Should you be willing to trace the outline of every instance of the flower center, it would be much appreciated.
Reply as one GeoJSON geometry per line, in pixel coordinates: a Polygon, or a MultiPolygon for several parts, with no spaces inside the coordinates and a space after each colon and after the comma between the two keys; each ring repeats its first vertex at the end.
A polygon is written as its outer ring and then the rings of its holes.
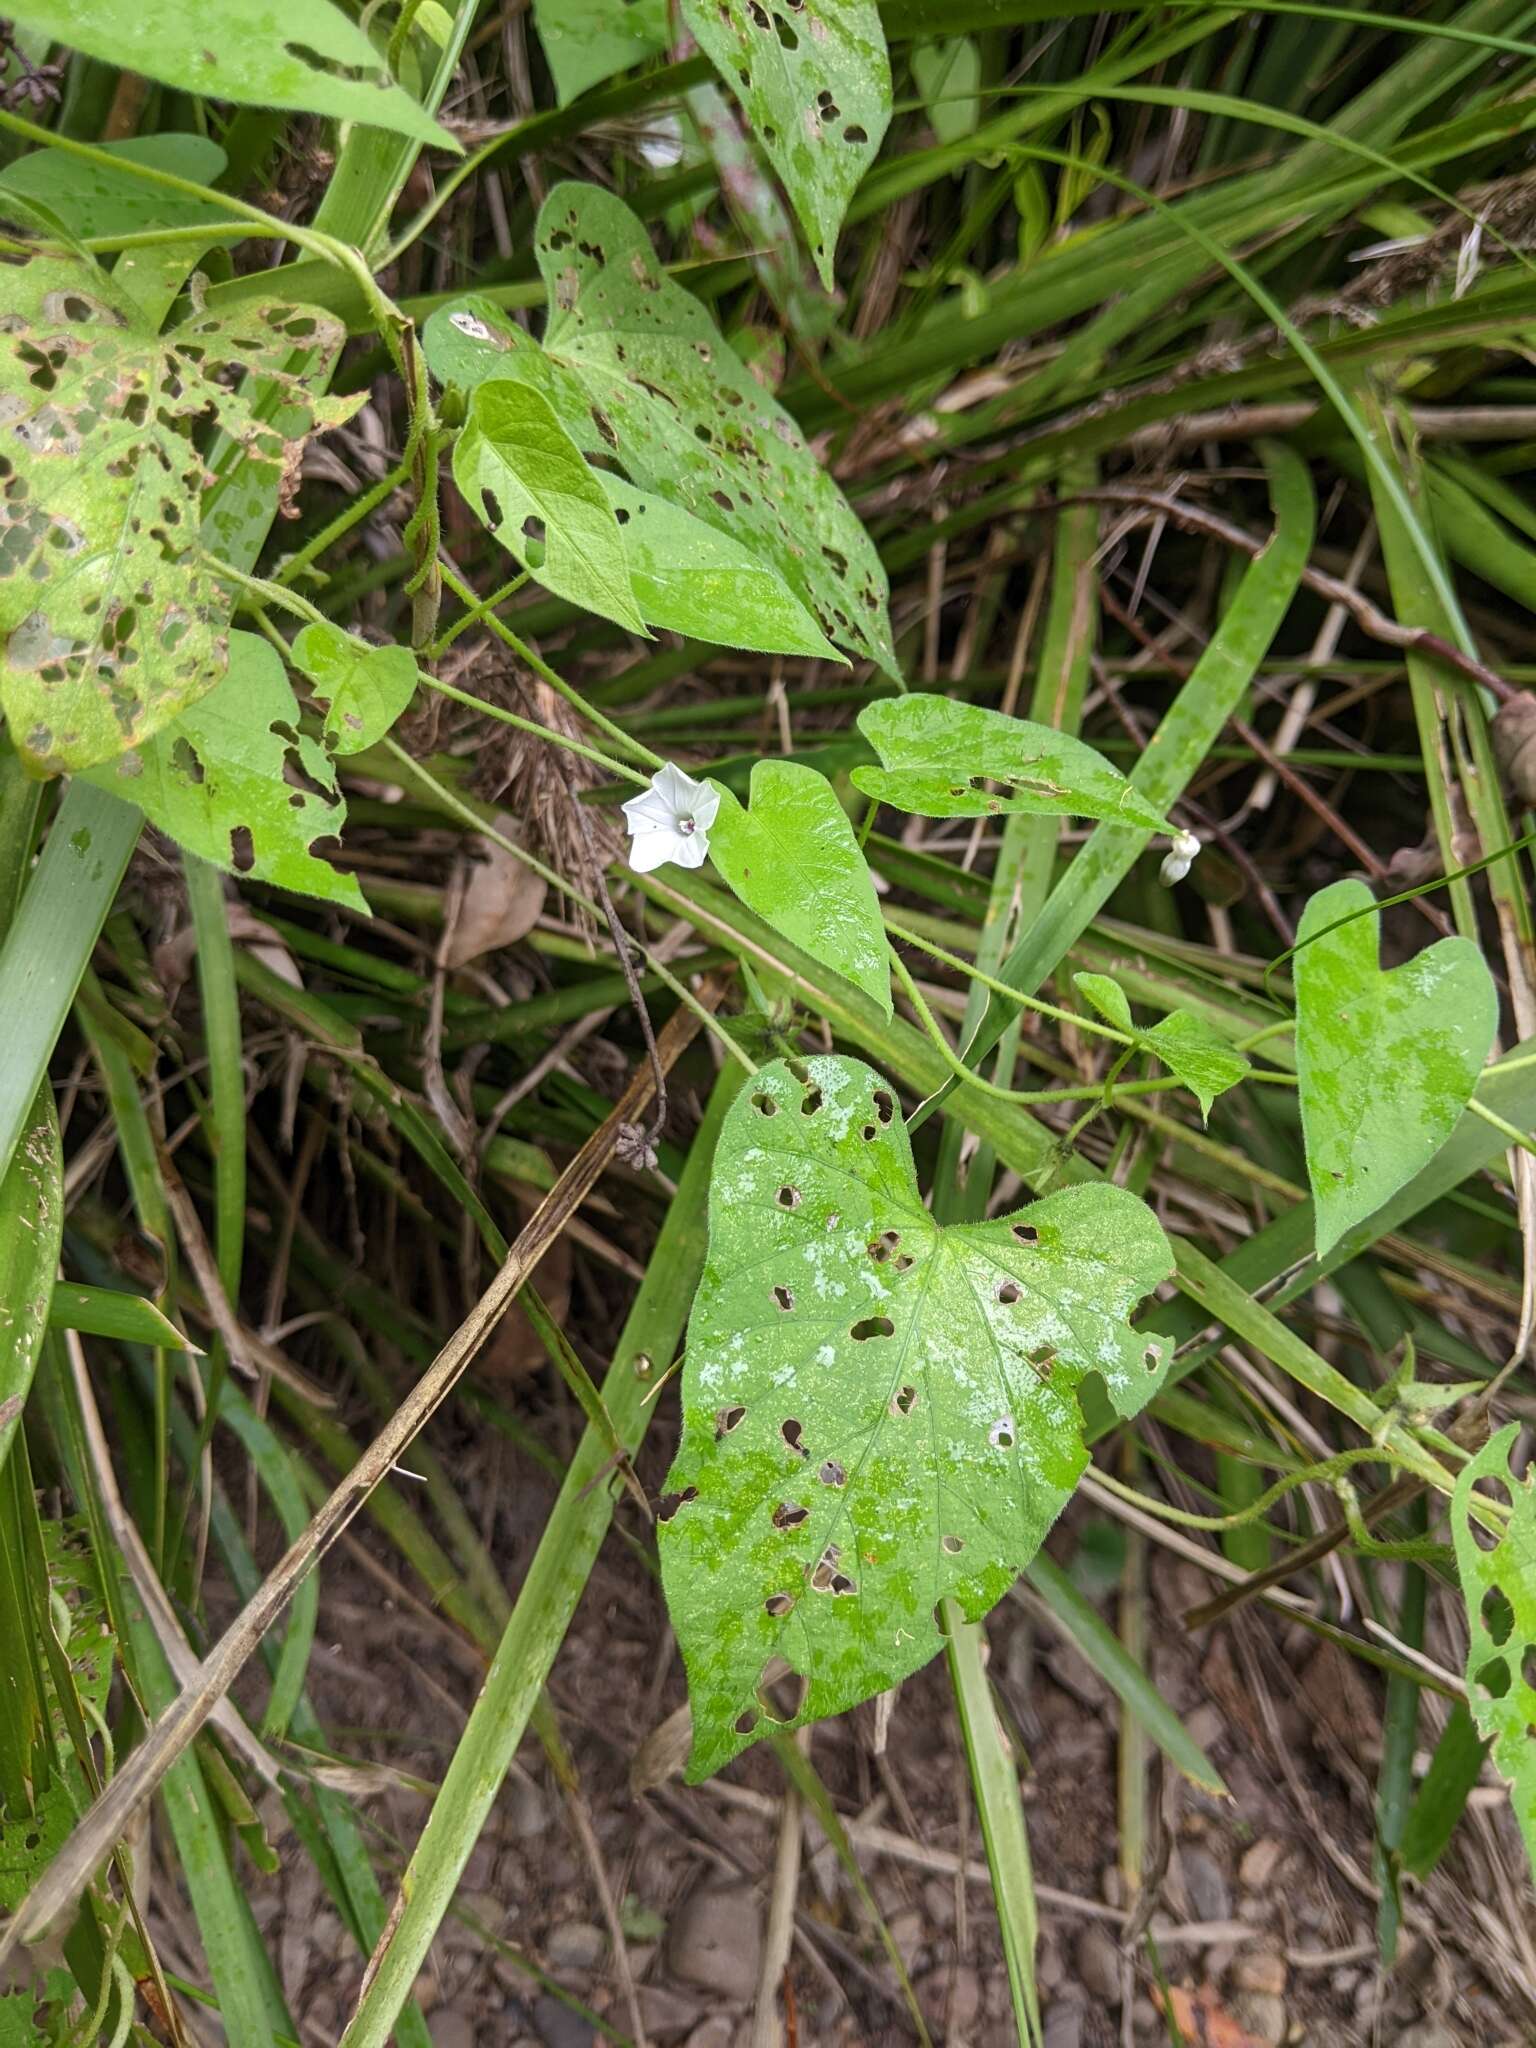
{"type": "Polygon", "coordinates": [[[677,829],[684,836],[691,836],[696,830],[696,819],[690,814],[683,814],[677,818],[677,829]]]}

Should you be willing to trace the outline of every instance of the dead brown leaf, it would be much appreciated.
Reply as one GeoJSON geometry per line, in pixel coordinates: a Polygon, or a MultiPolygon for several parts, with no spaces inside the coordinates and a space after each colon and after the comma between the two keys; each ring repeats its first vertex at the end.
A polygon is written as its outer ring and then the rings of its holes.
{"type": "Polygon", "coordinates": [[[1222,2005],[1215,1986],[1206,1981],[1194,1993],[1180,1986],[1172,1986],[1165,1997],[1157,1987],[1152,1988],[1154,2000],[1165,2014],[1170,2011],[1190,2048],[1265,2048],[1265,2044],[1243,2027],[1222,2005]]]}
{"type": "MultiPolygon", "coordinates": [[[[458,918],[446,941],[442,963],[452,972],[487,953],[514,944],[528,934],[542,913],[548,891],[545,881],[511,853],[489,839],[479,841],[479,857],[471,873],[458,918]]],[[[520,844],[522,835],[518,822],[503,813],[492,821],[502,837],[520,844]]]]}

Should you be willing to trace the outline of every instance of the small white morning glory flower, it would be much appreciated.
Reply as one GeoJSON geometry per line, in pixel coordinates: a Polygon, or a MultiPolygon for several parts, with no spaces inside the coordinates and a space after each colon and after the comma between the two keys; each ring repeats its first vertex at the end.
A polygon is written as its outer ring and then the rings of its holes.
{"type": "Polygon", "coordinates": [[[705,784],[695,781],[672,763],[666,764],[654,775],[648,789],[622,805],[631,839],[630,863],[637,872],[647,873],[670,861],[689,869],[700,867],[708,854],[708,834],[719,810],[719,795],[705,784]]]}
{"type": "Polygon", "coordinates": [[[1171,851],[1165,856],[1160,869],[1160,880],[1164,886],[1172,886],[1186,878],[1195,858],[1201,850],[1202,842],[1195,833],[1180,830],[1173,835],[1171,851]]]}

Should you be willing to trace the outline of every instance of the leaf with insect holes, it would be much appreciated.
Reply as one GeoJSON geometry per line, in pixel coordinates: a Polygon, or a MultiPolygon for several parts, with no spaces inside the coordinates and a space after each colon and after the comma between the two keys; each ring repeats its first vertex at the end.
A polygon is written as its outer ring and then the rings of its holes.
{"type": "Polygon", "coordinates": [[[592,87],[667,49],[669,36],[667,0],[534,0],[534,21],[555,86],[557,103],[562,107],[592,87]]]}
{"type": "Polygon", "coordinates": [[[407,707],[421,678],[411,649],[399,645],[373,646],[331,624],[312,621],[298,633],[289,651],[293,664],[310,679],[315,696],[327,706],[323,736],[329,752],[348,755],[362,751],[382,739],[407,707]]]}
{"type": "Polygon", "coordinates": [[[1134,1038],[1138,1046],[1153,1053],[1198,1100],[1205,1120],[1217,1096],[1241,1082],[1251,1070],[1248,1060],[1198,1014],[1181,1008],[1164,1016],[1154,1027],[1144,1030],[1135,1025],[1124,989],[1110,976],[1082,971],[1073,975],[1074,984],[1087,1001],[1112,1025],[1134,1038]]]}
{"type": "Polygon", "coordinates": [[[1352,878],[1334,884],[1310,898],[1298,927],[1295,963],[1297,1076],[1307,1167],[1314,1198],[1317,1253],[1324,1256],[1350,1228],[1372,1214],[1428,1164],[1449,1138],[1475,1088],[1497,1027],[1498,1001],[1491,974],[1476,945],[1462,936],[1442,939],[1387,973],[1379,965],[1379,918],[1369,886],[1352,878]]]}
{"type": "Polygon", "coordinates": [[[1170,831],[1168,823],[1100,753],[1074,736],[972,704],[932,694],[915,693],[870,703],[859,714],[858,725],[884,765],[855,767],[852,780],[863,793],[898,809],[928,817],[979,817],[1015,813],[1089,817],[1147,830],[1170,831]]]}
{"type": "Polygon", "coordinates": [[[330,314],[279,300],[257,300],[223,315],[196,314],[165,337],[150,331],[99,266],[54,249],[6,270],[7,316],[0,331],[0,623],[0,699],[13,740],[37,773],[84,769],[140,745],[217,684],[226,667],[229,598],[201,550],[201,500],[208,470],[196,437],[213,418],[252,464],[289,483],[309,433],[348,418],[362,400],[322,398],[285,369],[298,348],[327,364],[338,354],[345,330],[330,314]],[[282,395],[286,433],[261,414],[251,385],[282,395]],[[228,372],[252,373],[232,389],[228,372]]]}
{"type": "Polygon", "coordinates": [[[439,311],[428,321],[423,340],[433,374],[468,391],[485,381],[510,375],[538,384],[581,449],[730,538],[781,578],[830,641],[898,673],[887,609],[888,585],[876,551],[834,482],[816,460],[799,429],[751,374],[700,304],[660,268],[643,225],[618,199],[593,187],[567,183],[552,190],[538,216],[536,244],[550,299],[550,315],[542,350],[485,300],[470,298],[439,311]]]}
{"type": "Polygon", "coordinates": [[[514,558],[553,593],[642,634],[646,629],[635,602],[619,523],[602,485],[544,395],[526,382],[507,380],[480,384],[471,397],[468,418],[454,446],[454,479],[465,501],[514,558]]]}
{"type": "Polygon", "coordinates": [[[622,527],[634,597],[645,622],[716,644],[840,660],[839,655],[773,562],[721,527],[718,505],[710,504],[708,519],[699,517],[665,489],[627,480],[611,472],[612,449],[594,425],[595,412],[578,377],[532,342],[488,301],[471,299],[432,315],[423,336],[429,363],[439,379],[473,393],[493,382],[526,382],[547,399],[569,434],[605,463],[596,473],[622,527]]]}
{"type": "Polygon", "coordinates": [[[776,571],[726,534],[661,496],[605,472],[597,473],[622,528],[625,551],[637,604],[646,622],[708,642],[763,652],[795,654],[837,661],[840,657],[776,571]]]}
{"type": "Polygon", "coordinates": [[[106,766],[85,771],[87,780],[141,807],[150,821],[176,842],[222,868],[367,912],[357,881],[312,852],[316,840],[340,836],[346,815],[329,754],[298,730],[298,707],[279,654],[261,635],[237,631],[230,634],[228,671],[215,689],[152,739],[106,766]]]}
{"type": "Polygon", "coordinates": [[[183,0],[6,0],[16,27],[34,30],[112,66],[131,64],[132,70],[198,98],[307,112],[389,129],[458,152],[461,145],[390,77],[382,58],[361,27],[328,0],[218,0],[214,8],[190,9],[183,0]]]}
{"type": "Polygon", "coordinates": [[[889,960],[883,924],[873,882],[849,820],[830,783],[816,770],[792,762],[763,760],[753,765],[747,810],[723,784],[713,784],[721,803],[711,830],[710,853],[717,870],[741,900],[782,935],[869,994],[888,1018],[892,1013],[889,960]]]}
{"type": "Polygon", "coordinates": [[[941,1648],[937,1604],[953,1597],[971,1619],[985,1615],[1035,1553],[1088,1463],[1075,1390],[1086,1374],[1098,1373],[1118,1414],[1135,1415],[1163,1384],[1172,1348],[1133,1330],[1127,1318],[1173,1266],[1167,1240],[1150,1210],[1130,1192],[1106,1184],[1068,1189],[990,1223],[939,1227],[923,1204],[895,1095],[875,1070],[848,1056],[820,1056],[763,1067],[729,1111],[714,1160],[706,1266],[692,1315],[683,1378],[683,1439],[660,1510],[659,1539],[668,1605],[687,1667],[694,1729],[690,1776],[704,1777],[774,1725],[795,1725],[848,1709],[917,1670],[941,1648]],[[806,1680],[798,1712],[765,1691],[777,1658],[806,1680]]]}
{"type": "Polygon", "coordinates": [[[833,288],[835,244],[851,198],[878,150],[892,114],[891,74],[884,33],[875,0],[680,0],[682,19],[741,103],[756,137],[784,185],[802,225],[824,285],[833,288]]]}
{"type": "Polygon", "coordinates": [[[1530,1466],[1516,1479],[1509,1463],[1520,1425],[1512,1422],[1494,1436],[1460,1471],[1452,1499],[1452,1519],[1457,1565],[1469,1623],[1469,1647],[1466,1669],[1469,1707],[1480,1731],[1492,1740],[1492,1758],[1510,1785],[1512,1801],[1531,1862],[1536,1867],[1536,1631],[1536,1484],[1530,1466]],[[1491,1499],[1510,1511],[1502,1537],[1472,1521],[1472,1499],[1491,1499]]]}

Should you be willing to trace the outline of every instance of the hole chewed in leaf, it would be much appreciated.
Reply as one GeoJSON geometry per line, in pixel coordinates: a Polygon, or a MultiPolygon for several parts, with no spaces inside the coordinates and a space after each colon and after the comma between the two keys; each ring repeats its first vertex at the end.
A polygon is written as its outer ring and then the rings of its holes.
{"type": "Polygon", "coordinates": [[[1010,1235],[1022,1246],[1033,1247],[1039,1244],[1039,1232],[1034,1226],[1023,1223],[1017,1223],[1011,1226],[1010,1235]]]}
{"type": "Polygon", "coordinates": [[[764,1603],[765,1612],[771,1617],[776,1619],[786,1617],[795,1607],[795,1596],[787,1591],[781,1591],[768,1596],[764,1603]]]}
{"type": "Polygon", "coordinates": [[[1511,1682],[1509,1667],[1503,1657],[1490,1660],[1477,1671],[1475,1682],[1491,1699],[1503,1699],[1509,1693],[1511,1682]]]}
{"type": "Polygon", "coordinates": [[[880,1089],[875,1091],[873,1099],[878,1121],[883,1125],[888,1125],[892,1122],[895,1112],[895,1099],[888,1090],[880,1089]]]}
{"type": "Polygon", "coordinates": [[[715,1434],[717,1442],[737,1428],[746,1415],[746,1408],[740,1404],[732,1404],[718,1409],[715,1420],[715,1434]]]}
{"type": "Polygon", "coordinates": [[[783,1312],[793,1311],[795,1299],[793,1292],[790,1288],[781,1284],[773,1286],[772,1293],[774,1301],[778,1309],[783,1312]]]}
{"type": "Polygon", "coordinates": [[[690,1486],[679,1491],[670,1492],[662,1495],[657,1507],[657,1518],[663,1522],[670,1521],[678,1512],[680,1508],[698,1497],[698,1488],[690,1486]]]}
{"type": "Polygon", "coordinates": [[[780,1209],[791,1210],[797,1208],[801,1200],[800,1191],[791,1185],[780,1185],[775,1198],[776,1204],[780,1209]]]}
{"type": "Polygon", "coordinates": [[[952,1556],[960,1554],[964,1547],[964,1542],[962,1538],[947,1532],[941,1539],[941,1548],[947,1554],[952,1556]]]}
{"type": "Polygon", "coordinates": [[[851,1327],[849,1334],[854,1341],[863,1342],[878,1338],[887,1338],[895,1335],[895,1325],[889,1316],[879,1315],[862,1320],[851,1327]]]}
{"type": "Polygon", "coordinates": [[[777,1114],[778,1105],[774,1099],[764,1091],[756,1091],[751,1098],[754,1109],[761,1115],[765,1117],[771,1117],[777,1114]]]}
{"type": "Polygon", "coordinates": [[[996,1300],[1003,1305],[1014,1305],[1021,1299],[1022,1291],[1017,1282],[1010,1279],[1000,1282],[996,1290],[996,1300]]]}
{"type": "Polygon", "coordinates": [[[696,1743],[690,1771],[716,1768],[744,1745],[732,1723],[754,1696],[764,1648],[778,1626],[794,1629],[795,1663],[808,1689],[802,1718],[823,1719],[916,1669],[933,1654],[932,1602],[962,1581],[981,1599],[1034,1554],[1067,1497],[1084,1451],[1074,1392],[1095,1371],[1120,1416],[1134,1416],[1157,1381],[1139,1370],[1145,1339],[1129,1320],[1172,1267],[1167,1243],[1149,1210],[1129,1191],[1096,1184],[1040,1196],[1029,1216],[1033,1250],[1025,1267],[1011,1216],[941,1227],[925,1205],[896,1089],[858,1059],[822,1052],[763,1067],[727,1111],[715,1151],[708,1248],[683,1363],[684,1438],[677,1475],[704,1485],[712,1513],[680,1516],[657,1536],[688,1671],[696,1743]],[[749,1408],[752,1428],[731,1445],[715,1444],[711,1424],[726,1388],[749,1408]],[[766,1124],[752,1097],[760,1091],[791,1110],[813,1085],[822,1093],[820,1114],[766,1124]],[[786,1172],[804,1193],[794,1225],[781,1222],[786,1172]],[[773,1287],[789,1289],[796,1313],[773,1314],[773,1287]],[[787,1591],[797,1598],[791,1621],[765,1605],[787,1591]],[[890,1125],[879,1123],[879,1094],[890,1098],[890,1125]],[[996,1306],[1000,1283],[1018,1298],[996,1306]],[[866,1116],[879,1143],[861,1141],[866,1116]],[[826,1229],[834,1201],[842,1227],[826,1229]]]}

